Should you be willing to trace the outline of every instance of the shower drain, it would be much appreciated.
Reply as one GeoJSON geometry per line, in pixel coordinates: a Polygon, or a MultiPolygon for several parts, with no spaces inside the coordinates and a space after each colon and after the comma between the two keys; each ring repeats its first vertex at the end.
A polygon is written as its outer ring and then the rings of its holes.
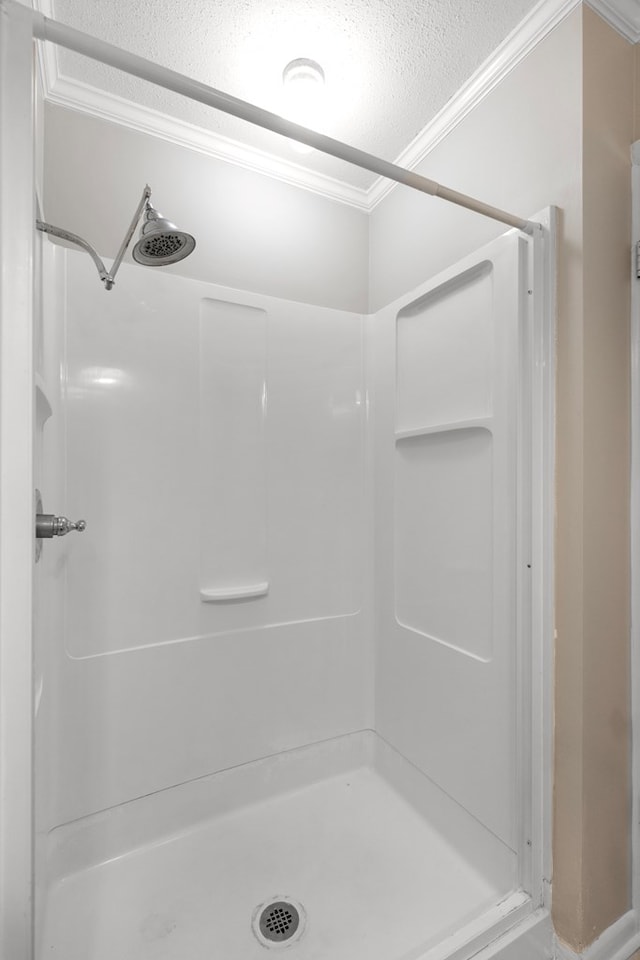
{"type": "Polygon", "coordinates": [[[302,906],[288,898],[283,897],[273,899],[265,904],[261,904],[254,912],[252,923],[252,928],[255,936],[262,945],[269,948],[280,946],[288,946],[301,937],[304,930],[305,916],[302,906]]]}

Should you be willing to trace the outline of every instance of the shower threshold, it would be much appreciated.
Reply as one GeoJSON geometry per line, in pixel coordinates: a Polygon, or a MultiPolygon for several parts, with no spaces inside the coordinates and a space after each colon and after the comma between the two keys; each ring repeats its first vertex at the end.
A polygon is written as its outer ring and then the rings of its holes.
{"type": "Polygon", "coordinates": [[[50,879],[39,956],[74,960],[265,960],[268,951],[285,952],[288,960],[435,960],[468,956],[478,950],[478,934],[525,905],[528,898],[515,890],[516,856],[373,732],[363,731],[253,762],[149,796],[56,829],[49,837],[50,879]],[[256,921],[268,905],[276,936],[273,940],[260,934],[256,921]],[[286,905],[291,902],[300,916],[291,936],[286,905]]]}

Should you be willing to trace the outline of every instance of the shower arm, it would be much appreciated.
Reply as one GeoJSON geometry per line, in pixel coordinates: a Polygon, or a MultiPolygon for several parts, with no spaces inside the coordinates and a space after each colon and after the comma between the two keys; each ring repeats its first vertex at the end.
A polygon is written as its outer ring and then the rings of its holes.
{"type": "Polygon", "coordinates": [[[104,284],[106,290],[111,290],[114,284],[116,274],[128,247],[145,206],[151,195],[151,188],[146,184],[136,211],[111,268],[111,272],[107,270],[104,263],[95,250],[88,242],[81,237],[63,228],[58,227],[41,220],[36,220],[37,229],[72,243],[84,249],[92,258],[97,268],[101,280],[104,284]]]}
{"type": "Polygon", "coordinates": [[[80,246],[83,249],[91,256],[98,270],[101,280],[106,283],[109,279],[109,274],[103,262],[95,250],[89,243],[79,236],[67,230],[37,219],[36,226],[38,230],[80,246]]]}

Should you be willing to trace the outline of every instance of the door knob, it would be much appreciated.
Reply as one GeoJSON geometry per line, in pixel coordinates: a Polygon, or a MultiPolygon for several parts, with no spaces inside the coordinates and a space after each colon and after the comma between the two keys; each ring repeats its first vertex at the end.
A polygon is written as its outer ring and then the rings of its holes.
{"type": "Polygon", "coordinates": [[[50,514],[36,513],[36,538],[50,538],[60,536],[64,536],[72,531],[83,532],[86,528],[85,520],[71,521],[64,517],[60,517],[50,514]]]}
{"type": "Polygon", "coordinates": [[[35,499],[36,521],[35,528],[36,543],[35,548],[35,558],[36,562],[40,559],[42,548],[42,539],[46,539],[65,535],[73,531],[81,533],[87,528],[85,520],[71,521],[66,518],[44,513],[40,490],[35,490],[35,499]]]}

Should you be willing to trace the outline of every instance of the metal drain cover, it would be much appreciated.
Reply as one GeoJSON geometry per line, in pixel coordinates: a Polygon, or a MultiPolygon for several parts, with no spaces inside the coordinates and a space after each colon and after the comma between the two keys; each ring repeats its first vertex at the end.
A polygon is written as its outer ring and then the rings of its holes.
{"type": "Polygon", "coordinates": [[[258,907],[254,913],[252,925],[254,934],[263,946],[272,948],[280,945],[287,946],[302,935],[304,928],[305,917],[303,908],[289,898],[276,898],[258,907]]]}
{"type": "Polygon", "coordinates": [[[276,942],[280,942],[290,939],[295,933],[299,925],[299,913],[293,904],[284,900],[275,902],[269,905],[262,911],[259,921],[260,932],[266,939],[276,942]]]}

